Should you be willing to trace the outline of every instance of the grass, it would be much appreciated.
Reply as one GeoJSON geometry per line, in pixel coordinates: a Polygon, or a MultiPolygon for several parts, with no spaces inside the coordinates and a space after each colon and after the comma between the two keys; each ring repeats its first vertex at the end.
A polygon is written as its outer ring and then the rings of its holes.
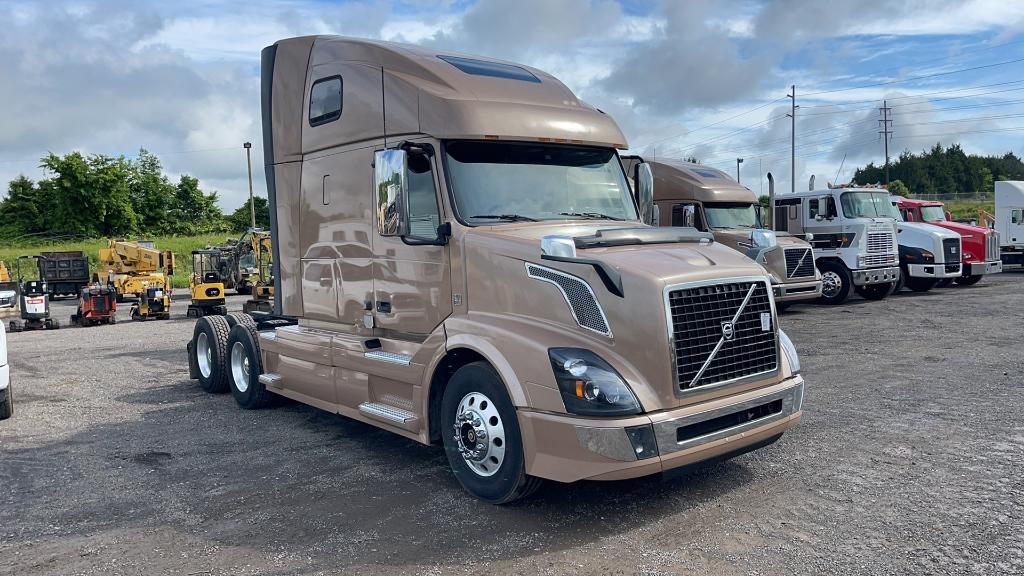
{"type": "Polygon", "coordinates": [[[990,213],[994,213],[994,202],[990,201],[950,201],[945,203],[945,209],[951,213],[954,220],[978,220],[979,216],[979,209],[984,210],[990,213]]]}
{"type": "MultiPolygon", "coordinates": [[[[90,272],[98,271],[99,250],[107,246],[107,239],[88,240],[60,242],[14,243],[6,241],[0,243],[0,261],[4,261],[9,269],[12,277],[16,276],[15,258],[21,255],[37,255],[42,252],[59,251],[83,251],[90,259],[90,272]]],[[[174,251],[176,258],[176,268],[172,281],[174,288],[188,287],[188,278],[192,271],[191,251],[211,245],[223,245],[228,237],[237,238],[238,234],[226,233],[222,234],[191,236],[159,236],[145,239],[154,241],[157,249],[174,251]]],[[[33,262],[30,272],[23,261],[23,271],[26,277],[37,277],[37,272],[33,262]]]]}

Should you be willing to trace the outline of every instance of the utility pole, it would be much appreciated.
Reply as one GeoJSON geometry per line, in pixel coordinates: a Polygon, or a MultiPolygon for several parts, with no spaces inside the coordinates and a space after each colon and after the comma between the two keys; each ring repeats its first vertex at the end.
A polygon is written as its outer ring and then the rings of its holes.
{"type": "Polygon", "coordinates": [[[740,181],[740,164],[742,164],[744,160],[743,158],[738,158],[736,159],[737,167],[737,182],[739,185],[740,181]]]}
{"type": "Polygon", "coordinates": [[[891,116],[891,107],[888,107],[886,100],[883,100],[883,105],[879,110],[882,116],[878,121],[882,129],[878,131],[883,137],[884,141],[885,157],[885,184],[888,185],[890,181],[889,170],[889,160],[888,143],[892,133],[891,125],[892,121],[891,116]]]}
{"type": "Polygon", "coordinates": [[[251,223],[251,228],[256,228],[256,220],[253,193],[251,159],[251,142],[246,142],[242,145],[246,151],[248,171],[249,197],[250,201],[251,223]]]}
{"type": "Polygon", "coordinates": [[[786,115],[791,118],[791,192],[795,192],[795,127],[796,109],[799,107],[796,105],[795,92],[795,85],[791,85],[791,94],[786,95],[791,99],[791,113],[786,115]]]}

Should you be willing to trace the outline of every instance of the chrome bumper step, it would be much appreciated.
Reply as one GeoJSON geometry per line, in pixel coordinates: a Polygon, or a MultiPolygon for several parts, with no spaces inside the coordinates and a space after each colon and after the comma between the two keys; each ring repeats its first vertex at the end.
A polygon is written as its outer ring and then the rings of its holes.
{"type": "Polygon", "coordinates": [[[385,404],[377,402],[367,402],[359,405],[359,411],[364,415],[400,424],[406,424],[417,419],[416,414],[410,411],[385,404]]]}

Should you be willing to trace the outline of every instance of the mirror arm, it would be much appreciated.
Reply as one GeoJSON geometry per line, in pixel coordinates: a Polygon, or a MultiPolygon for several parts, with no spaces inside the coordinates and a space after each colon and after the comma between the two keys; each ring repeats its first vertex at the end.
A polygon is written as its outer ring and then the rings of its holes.
{"type": "Polygon", "coordinates": [[[434,157],[434,148],[432,144],[428,143],[424,143],[407,141],[403,141],[397,148],[410,152],[418,152],[430,157],[434,157]]]}

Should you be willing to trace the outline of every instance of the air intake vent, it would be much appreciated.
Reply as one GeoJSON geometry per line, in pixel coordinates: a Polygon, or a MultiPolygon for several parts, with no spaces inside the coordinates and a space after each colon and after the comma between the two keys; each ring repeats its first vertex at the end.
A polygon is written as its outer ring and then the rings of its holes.
{"type": "Polygon", "coordinates": [[[893,244],[893,237],[891,233],[877,233],[873,232],[868,234],[867,241],[867,252],[872,253],[884,253],[894,251],[893,244]]]}
{"type": "Polygon", "coordinates": [[[579,326],[606,336],[611,336],[611,331],[606,317],[591,288],[588,283],[581,279],[557,270],[530,263],[525,263],[529,277],[553,284],[560,290],[579,326]]]}

